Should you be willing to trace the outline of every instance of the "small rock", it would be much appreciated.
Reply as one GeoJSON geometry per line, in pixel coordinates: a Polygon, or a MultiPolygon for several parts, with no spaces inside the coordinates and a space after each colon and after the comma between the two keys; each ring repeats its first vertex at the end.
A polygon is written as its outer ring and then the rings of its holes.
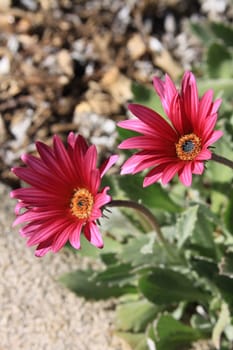
{"type": "Polygon", "coordinates": [[[127,43],[127,47],[130,57],[134,60],[138,59],[146,53],[146,46],[140,34],[136,33],[129,39],[127,43]]]}
{"type": "Polygon", "coordinates": [[[70,77],[73,76],[74,73],[73,68],[73,62],[70,54],[68,50],[62,49],[64,50],[60,50],[57,55],[57,61],[59,66],[62,71],[62,73],[70,77]]]}

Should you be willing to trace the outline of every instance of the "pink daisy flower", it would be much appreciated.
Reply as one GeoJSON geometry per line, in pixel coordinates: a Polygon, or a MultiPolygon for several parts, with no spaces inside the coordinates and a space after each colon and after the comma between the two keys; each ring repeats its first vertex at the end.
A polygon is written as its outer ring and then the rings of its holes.
{"type": "Polygon", "coordinates": [[[168,75],[165,76],[165,82],[156,77],[153,79],[154,87],[161,100],[165,112],[169,119],[168,121],[154,111],[147,107],[137,104],[130,104],[128,108],[138,119],[134,119],[118,122],[120,127],[138,132],[143,135],[133,137],[125,140],[118,147],[122,149],[140,149],[140,151],[132,156],[123,164],[121,174],[135,174],[148,168],[152,167],[144,179],[143,186],[145,187],[154,183],[161,179],[162,184],[167,184],[177,173],[180,180],[185,186],[190,186],[192,182],[192,174],[202,174],[204,170],[204,161],[211,159],[211,152],[208,148],[223,135],[223,131],[217,131],[213,130],[217,120],[217,111],[222,101],[219,99],[212,103],[213,95],[213,90],[208,90],[199,100],[195,76],[190,72],[186,72],[183,77],[182,81],[181,92],[177,91],[176,87],[168,75]]]}
{"type": "Polygon", "coordinates": [[[100,168],[96,167],[97,157],[97,151],[94,145],[88,146],[84,138],[80,135],[76,136],[71,132],[67,139],[68,146],[66,149],[58,135],[53,137],[53,147],[50,147],[41,142],[37,142],[36,145],[40,158],[35,157],[31,155],[23,155],[22,160],[28,166],[12,168],[12,171],[21,179],[30,185],[30,187],[16,189],[11,192],[11,197],[19,200],[15,210],[17,217],[13,224],[14,226],[18,224],[25,223],[20,232],[22,236],[27,237],[27,246],[37,245],[35,255],[41,257],[49,251],[57,252],[69,241],[74,248],[80,249],[80,237],[82,230],[88,241],[99,248],[103,248],[103,241],[96,222],[102,215],[102,207],[111,201],[111,197],[107,193],[110,187],[105,187],[100,189],[102,177],[106,172],[116,161],[118,156],[114,155],[104,162],[100,168]]]}

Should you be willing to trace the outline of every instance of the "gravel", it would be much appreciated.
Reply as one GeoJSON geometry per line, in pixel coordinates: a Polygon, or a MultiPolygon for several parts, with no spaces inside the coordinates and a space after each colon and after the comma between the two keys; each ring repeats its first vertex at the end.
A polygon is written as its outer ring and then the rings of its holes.
{"type": "Polygon", "coordinates": [[[61,285],[57,280],[61,274],[80,268],[84,268],[89,264],[93,264],[86,258],[81,258],[76,254],[65,249],[57,254],[49,254],[42,259],[34,257],[34,249],[27,248],[25,240],[18,234],[18,229],[11,228],[14,217],[14,201],[9,198],[9,188],[0,184],[0,273],[1,277],[0,292],[0,350],[64,350],[114,350],[122,349],[118,340],[113,333],[114,311],[114,301],[100,302],[88,302],[74,294],[61,285]]]}

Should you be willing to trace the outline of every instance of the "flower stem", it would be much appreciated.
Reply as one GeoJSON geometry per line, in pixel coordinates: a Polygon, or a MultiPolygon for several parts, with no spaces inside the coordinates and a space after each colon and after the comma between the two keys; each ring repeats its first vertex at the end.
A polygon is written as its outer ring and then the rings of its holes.
{"type": "Polygon", "coordinates": [[[219,155],[213,153],[212,156],[212,158],[211,159],[216,162],[220,163],[233,169],[233,161],[230,160],[226,158],[219,155]]]}
{"type": "Polygon", "coordinates": [[[159,241],[164,244],[163,245],[167,246],[167,242],[162,233],[159,225],[155,217],[149,209],[148,209],[143,205],[137,202],[132,201],[128,200],[112,200],[111,202],[107,204],[107,206],[116,207],[122,207],[131,208],[136,210],[143,214],[147,219],[153,229],[157,234],[159,241]]]}

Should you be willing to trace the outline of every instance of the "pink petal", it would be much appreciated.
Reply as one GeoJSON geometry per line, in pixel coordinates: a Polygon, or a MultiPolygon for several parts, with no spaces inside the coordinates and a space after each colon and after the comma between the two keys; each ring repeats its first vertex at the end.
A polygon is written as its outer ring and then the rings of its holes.
{"type": "Polygon", "coordinates": [[[166,74],[165,76],[165,80],[164,82],[160,79],[156,77],[153,78],[153,84],[156,91],[160,98],[165,112],[168,117],[170,117],[171,103],[175,96],[176,95],[178,94],[177,90],[173,82],[170,77],[166,74]]]}
{"type": "MultiPolygon", "coordinates": [[[[53,182],[56,180],[56,182],[67,181],[67,177],[65,173],[64,174],[64,169],[62,165],[60,166],[57,161],[55,157],[54,153],[51,148],[41,142],[36,142],[36,146],[39,154],[40,154],[42,162],[44,163],[50,172],[50,176],[53,182]]],[[[28,162],[29,158],[27,158],[28,162]]],[[[32,166],[32,164],[29,165],[32,166]]],[[[61,186],[56,186],[59,187],[61,186]]]]}
{"type": "Polygon", "coordinates": [[[91,172],[86,174],[86,178],[84,182],[86,187],[90,189],[88,190],[93,194],[95,194],[98,190],[100,186],[101,180],[100,176],[99,169],[94,169],[90,171],[91,172]]]}
{"type": "Polygon", "coordinates": [[[162,164],[157,166],[148,173],[143,182],[143,187],[146,187],[160,180],[164,170],[166,166],[166,164],[162,164]]]}
{"type": "Polygon", "coordinates": [[[172,148],[171,147],[171,142],[165,139],[159,138],[155,138],[147,136],[137,136],[124,140],[118,147],[118,148],[123,149],[137,149],[137,148],[146,150],[159,149],[163,150],[167,148],[168,149],[172,148]]]}
{"type": "Polygon", "coordinates": [[[198,114],[199,114],[200,121],[205,119],[209,114],[213,114],[211,112],[212,106],[213,94],[213,90],[209,90],[207,91],[206,91],[200,100],[199,105],[199,110],[198,114]]]}
{"type": "Polygon", "coordinates": [[[18,202],[15,207],[15,210],[14,211],[16,215],[20,215],[21,210],[24,208],[25,208],[25,203],[23,202],[18,202]]]}
{"type": "Polygon", "coordinates": [[[161,179],[163,185],[167,184],[172,179],[183,166],[183,164],[182,162],[178,162],[174,164],[171,164],[173,163],[167,165],[165,169],[163,171],[161,179]]]}
{"type": "Polygon", "coordinates": [[[97,159],[97,150],[95,145],[93,145],[89,147],[84,157],[83,161],[85,165],[85,169],[83,169],[83,174],[85,182],[90,184],[92,188],[95,187],[96,181],[99,180],[100,182],[100,176],[99,171],[96,167],[97,159]],[[92,182],[92,176],[94,176],[95,177],[92,182]]]}
{"type": "Polygon", "coordinates": [[[128,109],[139,119],[145,124],[149,125],[148,126],[154,130],[154,134],[161,136],[168,140],[174,141],[177,137],[176,133],[173,129],[168,122],[166,122],[164,118],[150,108],[137,104],[128,104],[128,109]]]}
{"type": "Polygon", "coordinates": [[[54,153],[58,164],[60,165],[60,167],[66,175],[71,181],[76,177],[72,163],[67,151],[61,139],[56,134],[53,138],[54,153]]]}
{"type": "Polygon", "coordinates": [[[156,165],[155,162],[155,155],[146,155],[145,152],[139,152],[131,157],[124,163],[122,167],[121,174],[130,174],[130,173],[134,174],[152,166],[156,165]]]}
{"type": "Polygon", "coordinates": [[[102,191],[102,192],[97,193],[95,197],[94,204],[94,205],[96,208],[100,208],[102,207],[111,201],[111,196],[108,195],[107,192],[110,188],[109,187],[105,187],[102,191]]]}
{"type": "Polygon", "coordinates": [[[191,125],[189,119],[185,116],[183,108],[183,105],[181,100],[180,95],[176,94],[170,104],[170,108],[169,117],[174,127],[180,135],[183,135],[189,132],[188,130],[191,129],[191,125]]]}
{"type": "Polygon", "coordinates": [[[69,237],[69,241],[72,246],[76,249],[80,249],[81,245],[80,240],[81,232],[83,224],[82,222],[78,222],[74,227],[74,225],[67,228],[68,233],[69,237]]]}
{"type": "Polygon", "coordinates": [[[222,99],[220,98],[216,100],[213,104],[211,114],[217,113],[220,106],[222,102],[222,99]]]}
{"type": "Polygon", "coordinates": [[[211,159],[211,152],[207,149],[202,149],[198,155],[196,156],[195,160],[199,161],[203,161],[206,160],[211,159]]]}
{"type": "Polygon", "coordinates": [[[191,186],[192,182],[192,164],[191,162],[187,162],[187,163],[183,168],[183,169],[179,171],[179,178],[182,183],[186,186],[191,186]]]}
{"type": "Polygon", "coordinates": [[[98,248],[103,248],[103,241],[99,230],[97,226],[94,222],[90,222],[86,224],[84,228],[84,233],[88,241],[92,244],[98,248]]]}
{"type": "Polygon", "coordinates": [[[209,116],[202,125],[202,141],[204,145],[205,143],[209,137],[213,130],[215,126],[217,119],[217,114],[216,114],[209,116]]]}
{"type": "Polygon", "coordinates": [[[217,130],[215,130],[205,143],[205,147],[208,147],[215,142],[224,135],[223,131],[217,130]]]}
{"type": "MultiPolygon", "coordinates": [[[[30,233],[31,237],[27,240],[27,245],[30,246],[37,244],[46,240],[50,237],[54,237],[57,233],[62,234],[62,233],[64,229],[70,223],[65,219],[57,219],[52,222],[46,221],[36,228],[36,225],[34,225],[34,232],[32,231],[33,227],[32,225],[31,227],[31,231],[30,233]]],[[[27,231],[27,236],[28,234],[28,229],[27,231]]]]}
{"type": "Polygon", "coordinates": [[[16,225],[24,222],[36,220],[36,221],[40,220],[49,219],[53,216],[54,220],[58,217],[56,216],[60,216],[64,215],[64,212],[65,211],[53,209],[55,210],[50,210],[49,212],[45,211],[44,212],[32,211],[30,210],[22,214],[16,218],[13,224],[13,227],[17,226],[16,225]]]}
{"type": "Polygon", "coordinates": [[[204,169],[204,164],[203,162],[195,161],[193,162],[193,166],[192,173],[194,174],[201,175],[203,173],[204,169]]]}
{"type": "Polygon", "coordinates": [[[52,241],[50,237],[47,241],[40,243],[36,249],[35,254],[36,257],[43,257],[47,252],[51,251],[52,241]]]}
{"type": "Polygon", "coordinates": [[[71,132],[68,134],[67,141],[68,145],[72,147],[70,148],[74,148],[74,144],[75,144],[76,137],[74,133],[75,132],[71,132]]]}
{"type": "Polygon", "coordinates": [[[54,237],[51,249],[54,253],[58,252],[60,249],[64,247],[64,246],[67,242],[69,238],[69,230],[65,230],[62,232],[58,232],[56,236],[54,237]]]}
{"type": "Polygon", "coordinates": [[[92,209],[91,215],[89,219],[89,221],[94,221],[102,217],[102,213],[101,209],[97,208],[99,207],[94,206],[92,209]]]}
{"type": "Polygon", "coordinates": [[[97,150],[95,145],[91,145],[87,150],[85,154],[85,160],[87,168],[86,170],[89,174],[91,171],[91,170],[96,169],[97,157],[97,150]]]}
{"type": "Polygon", "coordinates": [[[194,76],[191,72],[188,71],[184,73],[184,75],[182,81],[181,94],[183,102],[184,108],[185,113],[187,118],[191,118],[189,119],[191,120],[193,125],[198,122],[198,108],[199,102],[197,86],[195,77],[194,76]]]}
{"type": "Polygon", "coordinates": [[[111,156],[101,165],[99,169],[101,178],[105,175],[105,174],[117,161],[119,157],[118,155],[113,155],[111,156]]]}
{"type": "MultiPolygon", "coordinates": [[[[45,191],[38,189],[30,187],[27,187],[23,188],[19,188],[10,192],[12,193],[10,193],[11,198],[17,198],[24,202],[24,207],[28,202],[28,205],[33,206],[42,206],[50,204],[50,205],[53,204],[57,205],[61,200],[60,196],[61,197],[59,193],[57,194],[49,193],[45,191]]],[[[63,206],[64,204],[64,199],[62,202],[63,206]]]]}
{"type": "Polygon", "coordinates": [[[26,164],[31,168],[33,169],[40,174],[42,174],[46,176],[51,176],[51,173],[46,165],[40,159],[28,154],[23,154],[21,157],[22,161],[26,164]]]}
{"type": "Polygon", "coordinates": [[[45,191],[47,191],[56,192],[58,187],[58,183],[55,178],[52,182],[52,176],[51,178],[47,177],[37,174],[29,168],[15,167],[17,168],[12,168],[12,172],[21,179],[27,183],[34,187],[37,187],[45,191]]]}
{"type": "Polygon", "coordinates": [[[155,134],[155,130],[146,124],[139,120],[135,119],[129,119],[131,120],[126,120],[118,122],[118,126],[125,129],[130,130],[141,133],[147,135],[154,136],[155,134]]]}

